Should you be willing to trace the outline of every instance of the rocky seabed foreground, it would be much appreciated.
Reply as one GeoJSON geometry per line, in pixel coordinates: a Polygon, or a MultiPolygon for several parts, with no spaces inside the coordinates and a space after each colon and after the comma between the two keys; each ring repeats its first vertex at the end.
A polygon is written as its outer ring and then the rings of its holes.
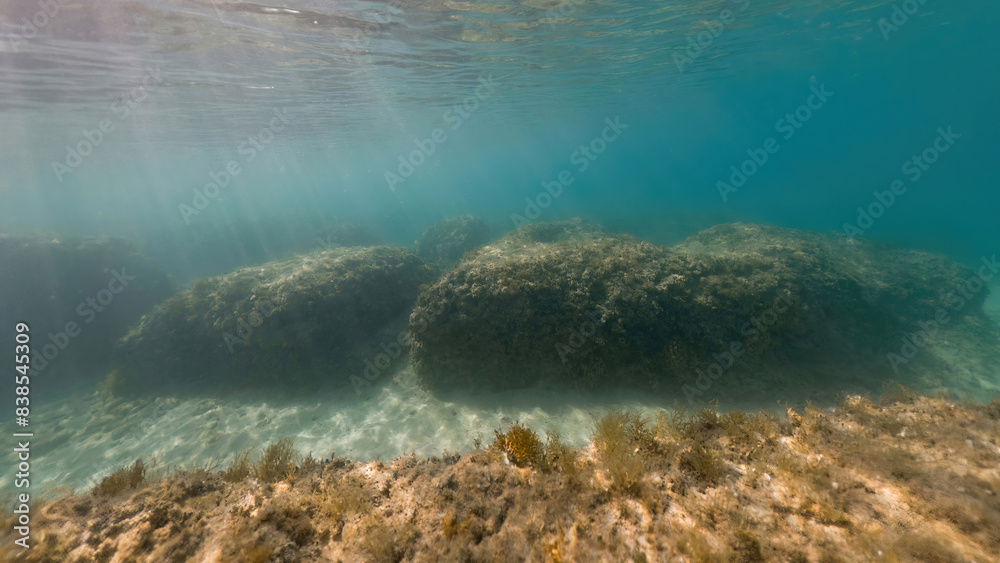
{"type": "Polygon", "coordinates": [[[704,410],[649,419],[638,413],[612,411],[596,422],[590,445],[577,451],[516,423],[470,452],[420,460],[412,456],[362,464],[339,458],[320,460],[299,456],[290,440],[277,441],[254,458],[251,451],[236,457],[228,467],[169,472],[139,461],[121,469],[90,490],[35,505],[30,550],[14,545],[12,509],[5,510],[0,561],[111,562],[230,561],[234,562],[355,561],[884,561],[1000,561],[1000,400],[986,405],[960,405],[941,398],[918,397],[901,386],[890,386],[878,401],[852,395],[833,408],[788,409],[780,415],[704,410]]]}

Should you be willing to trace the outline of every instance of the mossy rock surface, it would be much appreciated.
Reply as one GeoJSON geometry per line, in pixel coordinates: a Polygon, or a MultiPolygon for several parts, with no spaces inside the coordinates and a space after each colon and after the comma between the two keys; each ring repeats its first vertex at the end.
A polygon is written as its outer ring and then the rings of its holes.
{"type": "MultiPolygon", "coordinates": [[[[941,256],[918,251],[877,244],[840,235],[826,235],[776,227],[736,223],[720,225],[702,231],[672,248],[679,252],[735,257],[754,256],[785,265],[809,276],[817,289],[823,288],[836,294],[844,301],[855,299],[879,308],[890,316],[912,325],[920,321],[933,319],[938,308],[951,308],[951,300],[947,295],[956,293],[956,285],[960,282],[979,279],[975,271],[941,256]],[[858,291],[862,293],[851,295],[844,294],[858,291]]],[[[963,315],[979,314],[990,291],[987,287],[968,298],[959,312],[963,315]]]]}
{"type": "Polygon", "coordinates": [[[417,295],[419,286],[435,279],[437,272],[407,249],[388,247],[352,247],[329,249],[238,270],[226,275],[199,280],[155,309],[117,345],[111,386],[123,390],[144,391],[158,388],[215,387],[230,385],[257,387],[333,386],[349,383],[345,370],[361,368],[363,359],[375,353],[380,337],[395,340],[395,332],[405,327],[405,318],[417,295]]]}
{"type": "MultiPolygon", "coordinates": [[[[527,387],[539,382],[560,382],[588,388],[623,385],[653,389],[693,377],[695,371],[740,344],[742,367],[766,368],[767,364],[797,362],[881,363],[888,369],[884,354],[898,345],[900,332],[918,330],[917,322],[932,319],[954,289],[954,280],[975,277],[971,269],[926,253],[885,248],[844,237],[744,224],[725,224],[705,230],[672,248],[661,248],[626,235],[610,235],[578,221],[523,226],[459,263],[444,278],[422,291],[410,321],[413,343],[411,351],[417,376],[432,389],[450,389],[484,386],[497,389],[527,387]]],[[[985,289],[964,307],[962,314],[977,314],[985,297],[985,289]]]]}
{"type": "Polygon", "coordinates": [[[471,215],[464,215],[443,220],[430,226],[423,234],[418,244],[418,254],[427,262],[443,269],[447,268],[463,258],[465,254],[490,241],[491,237],[491,230],[488,225],[479,218],[471,215]]]}
{"type": "Polygon", "coordinates": [[[166,273],[155,263],[140,253],[132,243],[124,238],[105,236],[40,236],[4,235],[0,240],[0,318],[11,345],[0,347],[0,361],[9,369],[14,368],[13,323],[25,321],[31,328],[32,374],[45,378],[45,384],[32,388],[32,400],[50,396],[55,392],[79,389],[96,383],[107,370],[113,346],[142,315],[175,292],[174,284],[166,273]]]}

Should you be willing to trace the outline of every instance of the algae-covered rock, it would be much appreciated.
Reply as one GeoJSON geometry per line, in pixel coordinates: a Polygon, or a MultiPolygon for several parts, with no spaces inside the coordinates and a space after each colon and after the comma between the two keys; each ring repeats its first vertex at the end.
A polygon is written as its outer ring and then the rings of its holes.
{"type": "Polygon", "coordinates": [[[32,400],[95,383],[108,368],[112,347],[142,315],[174,292],[173,284],[165,272],[143,255],[126,239],[106,236],[31,236],[7,235],[0,239],[0,328],[11,344],[0,346],[0,363],[10,370],[14,367],[13,324],[23,322],[30,327],[30,351],[32,372],[45,382],[32,388],[32,400]]]}
{"type": "Polygon", "coordinates": [[[468,252],[488,242],[491,238],[491,231],[488,225],[478,218],[471,215],[464,215],[443,220],[431,226],[424,232],[418,245],[418,253],[424,260],[442,269],[447,268],[459,260],[468,252]]]}
{"type": "MultiPolygon", "coordinates": [[[[526,225],[478,251],[421,294],[411,319],[413,369],[424,383],[435,389],[475,386],[514,388],[541,382],[566,382],[587,387],[624,385],[651,388],[692,377],[696,369],[714,360],[724,367],[736,362],[757,367],[790,362],[839,362],[841,366],[880,359],[886,369],[885,354],[897,342],[900,330],[915,330],[919,321],[932,320],[954,290],[953,280],[974,277],[974,271],[941,258],[918,252],[888,249],[842,237],[811,234],[788,229],[734,224],[711,228],[670,249],[660,248],[626,235],[607,235],[572,222],[526,225]]],[[[985,289],[966,305],[962,314],[976,313],[985,297],[985,289]]]]}
{"type": "MultiPolygon", "coordinates": [[[[923,320],[932,320],[940,307],[951,309],[957,284],[979,279],[975,271],[939,255],[871,243],[838,235],[826,235],[775,227],[735,223],[716,226],[700,232],[671,249],[680,252],[730,257],[759,256],[794,269],[810,279],[814,288],[830,291],[837,302],[846,302],[855,299],[876,307],[889,317],[897,317],[900,322],[913,324],[923,320]],[[858,295],[843,294],[860,290],[858,295]]],[[[960,313],[966,315],[980,312],[989,293],[988,286],[964,296],[960,313]]]]}
{"type": "Polygon", "coordinates": [[[142,391],[154,388],[215,387],[229,385],[295,388],[298,383],[308,387],[347,384],[347,373],[339,372],[341,381],[331,380],[341,367],[356,368],[371,352],[385,330],[405,328],[405,317],[413,303],[420,285],[433,280],[437,272],[408,250],[389,247],[355,247],[324,250],[240,270],[221,276],[200,280],[156,308],[118,344],[109,385],[123,391],[142,391]]]}

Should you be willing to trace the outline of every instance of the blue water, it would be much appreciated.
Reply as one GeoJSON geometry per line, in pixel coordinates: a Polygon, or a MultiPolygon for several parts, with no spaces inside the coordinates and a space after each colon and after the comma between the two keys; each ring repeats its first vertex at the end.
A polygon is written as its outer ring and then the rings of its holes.
{"type": "MultiPolygon", "coordinates": [[[[1000,245],[996,156],[1000,153],[999,5],[988,1],[689,1],[689,2],[530,0],[524,2],[324,2],[319,0],[288,0],[278,5],[216,0],[94,0],[83,3],[0,0],[0,234],[125,234],[180,283],[322,246],[331,227],[346,223],[370,224],[384,241],[408,246],[439,219],[472,212],[503,232],[524,221],[585,217],[658,243],[675,242],[710,225],[734,220],[853,235],[944,254],[969,265],[997,253],[1000,245]]],[[[65,420],[88,419],[87,434],[108,451],[98,458],[69,449],[80,437],[65,429],[51,447],[47,483],[84,485],[89,477],[115,464],[148,454],[148,437],[115,426],[149,417],[266,417],[248,406],[249,413],[214,415],[214,408],[168,403],[109,408],[100,418],[90,408],[63,405],[65,420]]],[[[397,435],[365,450],[363,437],[330,444],[329,437],[359,426],[356,420],[333,414],[322,447],[353,448],[356,456],[395,456],[420,441],[420,452],[472,443],[451,435],[444,441],[431,428],[397,435]]],[[[270,438],[265,429],[207,438],[194,450],[168,449],[174,461],[226,454],[270,438]]],[[[391,409],[384,396],[366,407],[365,428],[387,428],[391,409]]],[[[262,409],[293,434],[306,415],[262,409]]],[[[483,412],[464,413],[465,425],[487,433],[496,421],[483,412]]],[[[561,414],[566,420],[590,420],[579,413],[561,414]]]]}
{"type": "Polygon", "coordinates": [[[574,179],[539,219],[587,216],[651,238],[672,239],[723,220],[747,220],[822,231],[840,231],[897,178],[909,187],[863,236],[941,252],[970,263],[996,251],[998,195],[993,165],[1000,143],[997,128],[998,37],[991,28],[998,8],[988,2],[928,2],[894,2],[543,2],[446,5],[365,3],[288,2],[278,8],[248,3],[151,1],[64,6],[33,36],[21,23],[42,9],[36,2],[3,3],[6,46],[0,52],[0,96],[5,134],[0,139],[0,219],[5,231],[38,230],[129,233],[147,241],[147,250],[185,280],[203,274],[193,247],[198,229],[241,222],[282,225],[312,214],[375,224],[391,241],[412,242],[427,225],[443,217],[472,211],[506,228],[562,169],[574,179]],[[725,202],[716,186],[770,137],[780,149],[725,202]],[[231,160],[241,171],[210,205],[187,221],[179,208],[231,160]],[[943,126],[961,136],[915,183],[901,170],[904,162],[931,146],[943,126]],[[628,126],[584,171],[570,161],[574,152],[600,134],[608,117],[628,126]],[[385,177],[439,127],[447,135],[394,191],[385,177]],[[775,127],[779,119],[808,102],[814,86],[833,93],[789,138],[775,127]],[[115,128],[76,167],[54,170],[90,131],[92,140],[103,119],[115,128]],[[480,78],[493,80],[464,118],[449,109],[475,95],[480,78]],[[280,131],[249,143],[274,121],[275,112],[285,112],[280,131]],[[918,9],[898,29],[890,28],[894,11],[918,9]]]}

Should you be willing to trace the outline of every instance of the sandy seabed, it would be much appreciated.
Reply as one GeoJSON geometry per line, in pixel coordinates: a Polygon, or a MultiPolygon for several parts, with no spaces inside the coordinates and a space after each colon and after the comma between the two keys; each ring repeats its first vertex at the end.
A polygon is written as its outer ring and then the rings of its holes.
{"type": "Polygon", "coordinates": [[[890,386],[878,401],[850,395],[836,407],[789,409],[780,416],[704,409],[693,413],[662,413],[656,418],[616,410],[596,420],[589,443],[575,450],[551,435],[542,437],[516,424],[505,434],[491,436],[472,452],[423,459],[413,455],[365,463],[339,458],[304,457],[275,445],[249,464],[179,470],[132,465],[106,478],[94,490],[34,504],[29,551],[14,545],[13,521],[3,523],[0,559],[7,561],[237,561],[943,561],[997,561],[1000,553],[1000,400],[986,405],[960,405],[942,398],[918,397],[901,386],[890,386]]]}

